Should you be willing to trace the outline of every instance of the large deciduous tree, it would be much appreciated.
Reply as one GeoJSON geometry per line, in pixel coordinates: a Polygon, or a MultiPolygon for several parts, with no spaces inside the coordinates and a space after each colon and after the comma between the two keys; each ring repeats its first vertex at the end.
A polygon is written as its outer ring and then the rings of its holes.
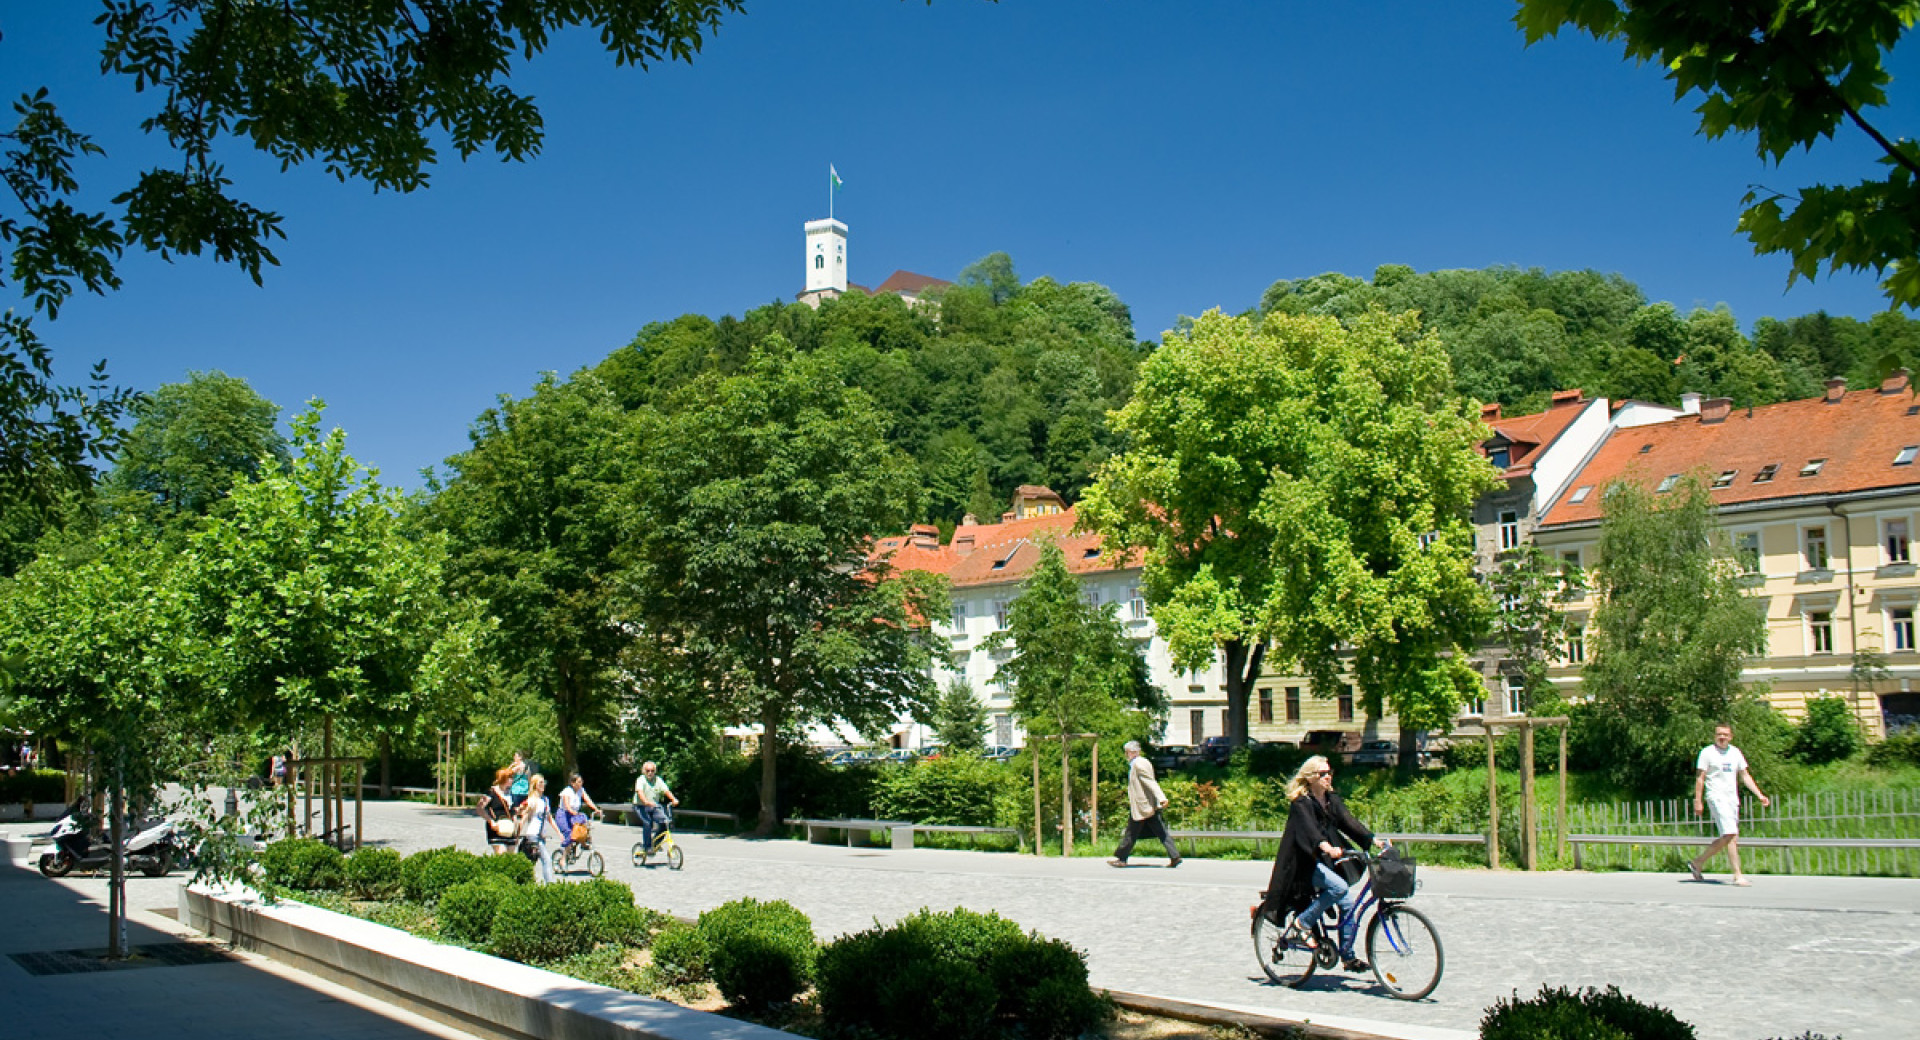
{"type": "Polygon", "coordinates": [[[138,129],[157,139],[158,160],[100,210],[84,201],[105,193],[83,187],[75,162],[105,152],[93,135],[68,123],[44,86],[14,104],[17,123],[0,135],[1,243],[9,253],[4,274],[29,301],[28,313],[0,317],[0,508],[21,499],[47,506],[64,491],[90,482],[93,461],[112,448],[114,426],[130,395],[108,389],[103,367],[84,388],[55,385],[52,356],[31,323],[36,315],[51,319],[78,288],[102,294],[120,286],[119,262],[129,248],[171,256],[206,254],[241,267],[256,283],[276,260],[269,246],[282,234],[280,216],[231,196],[222,150],[258,150],[289,166],[316,161],[340,181],[361,180],[380,190],[410,191],[422,187],[446,146],[464,159],[485,151],[515,161],[539,152],[544,124],[532,97],[507,85],[518,58],[530,60],[565,30],[590,26],[617,64],[639,66],[692,59],[725,15],[742,10],[741,0],[467,0],[422,4],[413,0],[170,0],[103,0],[99,67],[157,103],[138,129]]]}
{"type": "Polygon", "coordinates": [[[1850,186],[1812,185],[1792,194],[1758,186],[1749,190],[1738,226],[1761,254],[1786,252],[1792,259],[1789,281],[1843,268],[1877,272],[1889,301],[1920,309],[1920,144],[1909,138],[1891,139],[1869,119],[1887,104],[1888,58],[1920,13],[1916,0],[1854,0],[1838,3],[1797,0],[1743,0],[1719,5],[1677,0],[1520,0],[1516,21],[1532,44],[1568,26],[1623,46],[1626,57],[1661,68],[1679,96],[1699,94],[1700,131],[1711,138],[1735,131],[1753,135],[1758,155],[1776,163],[1851,124],[1878,148],[1885,173],[1850,186]]]}
{"type": "Polygon", "coordinates": [[[487,644],[514,682],[552,706],[566,772],[576,769],[581,728],[609,720],[623,686],[616,665],[634,638],[617,607],[623,474],[630,461],[626,443],[628,418],[598,377],[584,373],[565,383],[547,375],[526,399],[503,398],[473,424],[471,450],[447,460],[453,475],[426,507],[426,522],[448,534],[450,552],[449,573],[454,590],[484,600],[498,621],[487,644]]]}
{"type": "Polygon", "coordinates": [[[274,464],[284,465],[290,457],[286,440],[277,429],[279,407],[257,394],[245,380],[216,371],[190,373],[187,382],[166,384],[133,407],[136,422],[126,438],[107,484],[114,490],[137,495],[163,514],[194,516],[207,513],[236,483],[255,480],[274,464]]]}
{"type": "Polygon", "coordinates": [[[944,588],[911,574],[897,575],[868,556],[871,537],[903,525],[916,487],[911,461],[886,441],[882,417],[864,392],[848,387],[829,360],[795,353],[782,337],[772,336],[732,375],[704,374],[637,416],[637,465],[628,482],[632,496],[627,531],[633,613],[645,654],[688,675],[735,720],[761,725],[760,832],[776,826],[776,754],[780,741],[807,723],[842,720],[870,732],[908,712],[923,713],[932,690],[934,652],[918,625],[946,613],[944,588]]]}
{"type": "Polygon", "coordinates": [[[1684,781],[1692,756],[1714,723],[1750,713],[1757,703],[1746,695],[1741,678],[1746,659],[1765,650],[1765,614],[1740,585],[1740,568],[1717,528],[1711,493],[1690,476],[1661,496],[1633,483],[1617,483],[1606,488],[1595,575],[1596,606],[1581,691],[1590,697],[1594,732],[1582,738],[1588,746],[1606,749],[1601,763],[1617,782],[1637,792],[1671,791],[1684,781]]]}
{"type": "Polygon", "coordinates": [[[1080,509],[1086,523],[1106,537],[1109,553],[1146,549],[1145,590],[1179,668],[1204,667],[1218,648],[1227,667],[1228,737],[1237,744],[1246,741],[1248,695],[1269,644],[1280,661],[1298,664],[1319,696],[1333,696],[1342,672],[1350,669],[1372,714],[1392,709],[1401,719],[1403,761],[1412,754],[1414,732],[1446,725],[1459,702],[1479,687],[1464,655],[1488,624],[1487,601],[1472,572],[1469,509],[1476,498],[1497,484],[1497,474],[1473,449],[1485,432],[1470,403],[1454,394],[1447,356],[1435,336],[1420,334],[1416,317],[1375,311],[1347,320],[1271,313],[1260,323],[1211,311],[1145,361],[1132,399],[1114,418],[1132,446],[1108,465],[1080,509]]]}

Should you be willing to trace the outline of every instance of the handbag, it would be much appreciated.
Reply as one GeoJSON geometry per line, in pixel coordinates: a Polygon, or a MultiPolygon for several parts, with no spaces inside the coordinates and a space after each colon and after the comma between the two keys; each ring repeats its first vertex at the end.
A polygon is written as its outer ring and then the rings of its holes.
{"type": "Polygon", "coordinates": [[[516,836],[518,832],[517,822],[509,817],[492,820],[490,824],[490,828],[496,836],[503,838],[511,838],[516,836]]]}

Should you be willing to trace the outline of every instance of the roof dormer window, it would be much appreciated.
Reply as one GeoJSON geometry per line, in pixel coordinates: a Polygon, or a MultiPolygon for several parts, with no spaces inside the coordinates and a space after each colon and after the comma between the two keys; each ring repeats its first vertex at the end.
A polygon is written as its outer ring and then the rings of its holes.
{"type": "Polygon", "coordinates": [[[1811,477],[1819,474],[1824,465],[1827,460],[1826,458],[1819,458],[1808,461],[1799,472],[1799,477],[1811,477]]]}
{"type": "Polygon", "coordinates": [[[1916,456],[1920,456],[1920,445],[1911,445],[1900,448],[1892,464],[1896,466],[1910,465],[1915,461],[1916,456]]]}
{"type": "Polygon", "coordinates": [[[1638,452],[1641,454],[1648,454],[1652,449],[1654,445],[1650,442],[1642,445],[1638,452]]]}
{"type": "Polygon", "coordinates": [[[1677,483],[1680,478],[1680,474],[1670,474],[1664,478],[1656,488],[1656,493],[1665,493],[1670,492],[1677,483]]]}
{"type": "Polygon", "coordinates": [[[1732,485],[1737,474],[1737,470],[1729,469],[1718,474],[1712,483],[1712,489],[1722,489],[1732,485]]]}
{"type": "Polygon", "coordinates": [[[1573,504],[1578,504],[1582,502],[1586,499],[1593,489],[1593,485],[1583,485],[1574,490],[1569,500],[1573,504]]]}
{"type": "Polygon", "coordinates": [[[1503,469],[1507,468],[1511,465],[1510,456],[1510,448],[1506,446],[1502,446],[1489,449],[1488,456],[1489,460],[1495,467],[1503,469]]]}
{"type": "Polygon", "coordinates": [[[1759,470],[1752,481],[1757,484],[1771,482],[1774,478],[1779,468],[1779,464],[1775,463],[1766,465],[1759,470]]]}

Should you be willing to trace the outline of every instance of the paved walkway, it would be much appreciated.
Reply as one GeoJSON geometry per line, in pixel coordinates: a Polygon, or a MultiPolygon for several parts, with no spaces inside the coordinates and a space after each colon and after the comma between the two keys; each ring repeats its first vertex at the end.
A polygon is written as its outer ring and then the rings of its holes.
{"type": "MultiPolygon", "coordinates": [[[[1920,965],[1920,880],[1764,876],[1747,890],[1664,875],[1427,870],[1415,904],[1432,916],[1447,950],[1446,976],[1431,999],[1410,1004],[1385,997],[1368,978],[1318,977],[1303,991],[1277,989],[1261,977],[1250,948],[1248,908],[1269,871],[1263,863],[1190,860],[1176,871],[1141,857],[1123,871],[1092,859],[1063,860],[967,851],[858,849],[684,834],[685,870],[635,869],[623,854],[639,831],[605,825],[599,832],[611,875],[632,884],[644,906],[690,915],[740,896],[786,899],[808,913],[823,938],[897,919],[923,906],[991,910],[1087,950],[1094,982],[1119,989],[1331,1019],[1373,1020],[1431,1029],[1434,1036],[1470,1034],[1489,1004],[1516,991],[1530,995],[1542,985],[1618,985],[1628,994],[1666,1006],[1697,1026],[1701,1040],[1760,1040],[1814,1031],[1853,1040],[1907,1040],[1920,1016],[1920,996],[1912,984],[1920,965]]],[[[480,821],[468,814],[403,803],[368,803],[367,834],[404,851],[447,844],[478,849],[483,841],[480,821]]]]}
{"type": "MultiPolygon", "coordinates": [[[[8,1040],[90,1040],[108,1037],[136,1037],[159,1040],[472,1040],[467,1035],[252,954],[237,953],[227,962],[35,976],[7,954],[106,948],[106,882],[94,879],[47,880],[32,870],[0,863],[0,1032],[8,1040]]],[[[182,878],[177,875],[163,879],[129,878],[129,941],[132,946],[190,941],[198,936],[152,910],[173,908],[182,878]]]]}

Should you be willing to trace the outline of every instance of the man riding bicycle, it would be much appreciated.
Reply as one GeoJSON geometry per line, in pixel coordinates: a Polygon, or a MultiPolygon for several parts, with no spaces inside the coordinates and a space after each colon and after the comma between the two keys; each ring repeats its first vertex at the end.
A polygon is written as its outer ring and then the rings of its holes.
{"type": "Polygon", "coordinates": [[[651,760],[643,764],[641,773],[636,779],[634,789],[634,805],[643,829],[643,848],[650,849],[654,844],[657,828],[663,832],[669,824],[665,806],[677,807],[679,801],[662,778],[657,776],[657,764],[651,760]]]}
{"type": "Polygon", "coordinates": [[[1287,786],[1290,809],[1262,910],[1278,922],[1288,911],[1303,907],[1286,933],[1288,943],[1315,948],[1311,926],[1331,905],[1340,907],[1339,952],[1346,970],[1359,973],[1371,967],[1354,953],[1359,920],[1353,912],[1355,893],[1350,880],[1339,871],[1339,861],[1350,851],[1342,836],[1350,836],[1362,847],[1385,843],[1353,817],[1333,788],[1332,771],[1327,758],[1315,755],[1304,762],[1287,786]]]}
{"type": "Polygon", "coordinates": [[[568,786],[562,789],[559,796],[560,807],[556,817],[556,823],[562,837],[561,848],[565,849],[573,843],[572,831],[575,826],[587,822],[587,812],[598,814],[601,810],[584,790],[584,783],[580,773],[571,773],[568,786]]]}

